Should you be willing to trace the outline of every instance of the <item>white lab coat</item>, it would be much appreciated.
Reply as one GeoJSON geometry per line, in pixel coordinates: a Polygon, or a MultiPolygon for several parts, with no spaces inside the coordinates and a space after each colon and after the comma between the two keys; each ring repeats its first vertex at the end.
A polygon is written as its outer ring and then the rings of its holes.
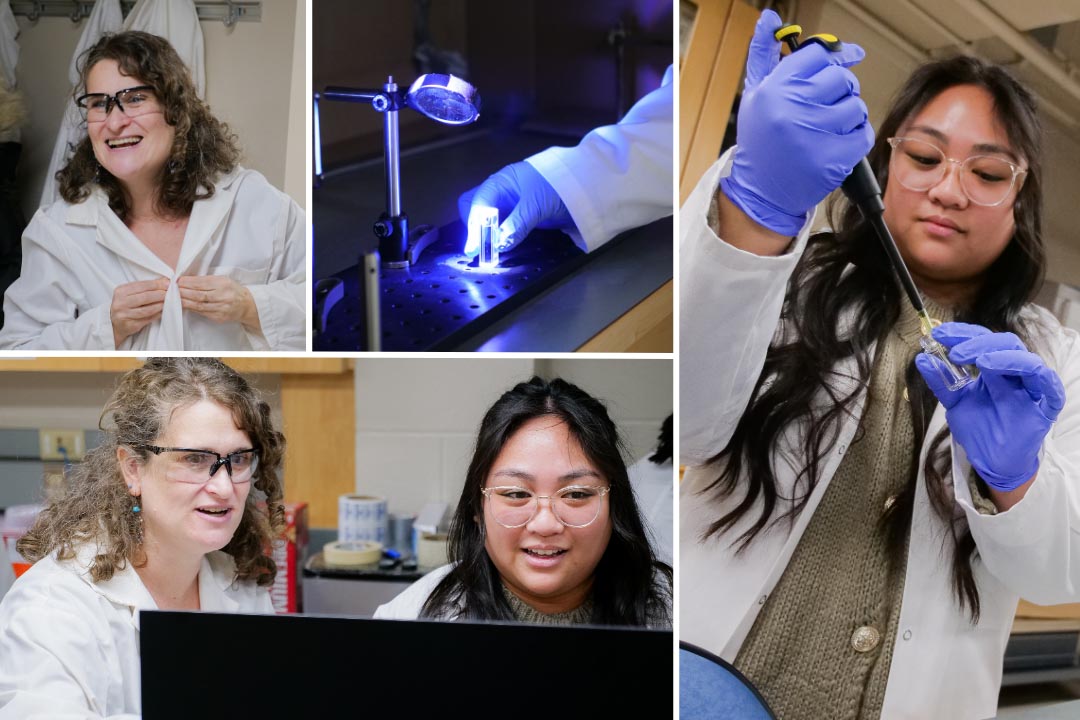
{"type": "MultiPolygon", "coordinates": [[[[141,710],[139,611],[157,609],[156,603],[130,564],[107,581],[94,583],[87,573],[97,547],[91,544],[80,547],[75,559],[58,562],[53,555],[38,561],[20,578],[0,604],[0,720],[31,720],[35,718],[137,718],[141,710]]],[[[201,610],[236,613],[274,613],[268,590],[249,583],[235,583],[235,564],[232,557],[219,551],[204,556],[198,578],[201,610]]]]}
{"type": "Polygon", "coordinates": [[[673,535],[674,531],[673,512],[674,505],[673,498],[675,483],[674,465],[671,459],[661,464],[654,463],[646,455],[628,468],[628,475],[643,519],[657,559],[669,565],[673,565],[673,535]]]}
{"type": "Polygon", "coordinates": [[[73,205],[60,201],[37,212],[24,232],[22,276],[7,290],[4,301],[5,326],[0,331],[0,349],[22,349],[215,351],[244,350],[305,350],[306,341],[305,298],[306,222],[304,212],[287,195],[274,188],[258,172],[239,168],[220,179],[211,198],[195,201],[175,271],[140,242],[108,206],[107,195],[97,187],[82,203],[73,205]],[[173,280],[185,275],[227,275],[251,290],[257,306],[263,332],[249,332],[239,323],[217,323],[183,308],[175,281],[169,286],[162,316],[114,348],[110,309],[114,288],[123,283],[167,277],[173,280]]]}
{"type": "Polygon", "coordinates": [[[191,73],[199,98],[205,98],[205,74],[204,41],[194,0],[138,0],[125,20],[123,26],[124,30],[142,31],[162,37],[169,41],[191,73]]]}
{"type": "Polygon", "coordinates": [[[574,242],[586,252],[594,250],[625,230],[641,226],[672,214],[673,182],[673,70],[669,66],[659,88],[642,97],[617,124],[593,129],[574,147],[552,147],[526,159],[551,185],[566,205],[576,227],[566,230],[574,242]]]}
{"type": "MultiPolygon", "coordinates": [[[[733,662],[765,602],[779,580],[858,427],[864,397],[842,422],[834,450],[823,460],[821,478],[790,534],[782,528],[759,535],[746,551],[736,556],[729,545],[757,517],[753,510],[721,539],[701,540],[703,531],[739,498],[720,503],[702,489],[719,475],[718,469],[699,466],[724,447],[747,404],[777,324],[786,284],[807,242],[809,223],[802,230],[790,252],[780,257],[758,257],[725,244],[707,226],[706,213],[721,174],[729,169],[730,153],[707,172],[682,209],[680,219],[681,457],[688,466],[680,493],[680,556],[681,638],[733,662]]],[[[1042,605],[1080,600],[1080,347],[1076,331],[1063,329],[1044,311],[1048,329],[1039,353],[1064,381],[1068,402],[1043,444],[1039,474],[1020,504],[993,517],[976,512],[967,482],[955,483],[956,504],[968,521],[980,555],[972,565],[982,604],[980,622],[973,626],[954,598],[950,567],[952,546],[944,540],[945,527],[931,509],[921,469],[918,479],[900,621],[882,711],[885,720],[941,718],[957,720],[994,717],[1002,671],[1002,660],[1019,595],[1042,605]]],[[[793,460],[776,455],[779,497],[791,497],[800,449],[794,430],[781,439],[793,460]]],[[[952,444],[953,478],[967,478],[971,468],[961,447],[952,444]]],[[[840,394],[853,388],[854,362],[835,373],[840,394]]],[[[925,437],[932,439],[945,424],[944,410],[938,406],[925,437]]]]}
{"type": "Polygon", "coordinates": [[[419,618],[422,607],[430,595],[438,585],[453,568],[453,564],[446,564],[426,574],[403,591],[391,601],[378,607],[373,617],[379,619],[414,620],[419,618]]]}
{"type": "MultiPolygon", "coordinates": [[[[80,111],[71,98],[64,104],[64,112],[46,175],[39,207],[45,207],[60,199],[58,183],[55,178],[56,173],[65,166],[79,144],[88,134],[80,111]]],[[[80,77],[78,64],[82,55],[106,33],[115,32],[121,29],[123,22],[123,17],[119,0],[98,0],[94,4],[69,65],[69,79],[73,88],[78,84],[80,77]]]]}

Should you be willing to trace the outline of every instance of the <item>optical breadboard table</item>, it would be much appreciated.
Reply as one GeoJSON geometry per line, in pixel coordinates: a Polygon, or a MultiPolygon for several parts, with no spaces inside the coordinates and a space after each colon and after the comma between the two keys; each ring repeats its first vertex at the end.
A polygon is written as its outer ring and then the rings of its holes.
{"type": "MultiPolygon", "coordinates": [[[[466,232],[458,216],[457,197],[502,167],[554,144],[572,144],[566,139],[532,133],[481,132],[401,152],[403,205],[413,227],[423,223],[436,225],[438,236],[410,269],[381,269],[379,295],[383,350],[420,351],[424,350],[575,351],[673,278],[673,224],[670,216],[623,234],[590,254],[583,253],[563,232],[538,230],[512,252],[504,254],[497,269],[485,270],[461,254],[466,232]]],[[[374,160],[332,172],[314,194],[315,278],[336,277],[344,281],[344,296],[327,315],[327,327],[314,341],[315,351],[349,352],[364,349],[359,256],[377,245],[370,228],[383,198],[381,161],[374,160]]]]}

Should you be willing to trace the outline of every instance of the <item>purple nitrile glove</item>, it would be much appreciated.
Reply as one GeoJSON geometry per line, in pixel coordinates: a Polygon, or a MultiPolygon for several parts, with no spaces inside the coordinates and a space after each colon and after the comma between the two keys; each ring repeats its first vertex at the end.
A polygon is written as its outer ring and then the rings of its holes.
{"type": "Polygon", "coordinates": [[[819,44],[813,44],[780,60],[780,43],[772,35],[783,24],[776,13],[766,9],[759,18],[749,47],[744,90],[738,114],[737,145],[730,174],[719,183],[725,195],[759,225],[785,236],[795,236],[806,221],[806,214],[847,178],[853,168],[871,149],[874,137],[865,104],[859,97],[859,83],[849,68],[862,60],[865,54],[859,45],[844,42],[839,52],[831,52],[819,44]]]}
{"type": "Polygon", "coordinates": [[[1039,467],[1038,454],[1043,441],[1065,403],[1065,391],[1059,376],[1034,353],[1029,352],[1017,336],[1011,333],[994,333],[981,326],[962,323],[945,323],[933,329],[933,337],[950,350],[948,358],[958,365],[975,364],[980,372],[975,381],[955,391],[948,390],[935,366],[939,361],[923,353],[917,356],[916,365],[930,388],[945,408],[947,421],[953,436],[964,450],[973,467],[990,486],[1002,491],[1014,490],[1035,475],[1039,467]]]}
{"type": "Polygon", "coordinates": [[[497,208],[499,212],[501,240],[498,247],[500,251],[510,250],[518,244],[536,228],[569,228],[575,225],[563,201],[553,188],[536,169],[526,162],[522,161],[508,165],[489,177],[479,186],[461,195],[459,199],[459,213],[469,232],[464,250],[466,255],[473,256],[479,252],[479,234],[475,223],[470,222],[474,208],[497,208]]]}

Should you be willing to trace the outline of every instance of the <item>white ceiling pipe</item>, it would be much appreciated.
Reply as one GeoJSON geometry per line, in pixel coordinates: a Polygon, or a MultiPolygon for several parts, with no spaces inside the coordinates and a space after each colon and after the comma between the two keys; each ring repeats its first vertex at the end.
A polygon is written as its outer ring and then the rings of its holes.
{"type": "MultiPolygon", "coordinates": [[[[850,0],[832,0],[833,3],[842,8],[861,21],[871,29],[884,37],[913,59],[921,63],[933,59],[929,52],[916,45],[863,7],[850,0]]],[[[1067,128],[1074,129],[1078,127],[1079,121],[1069,113],[1039,94],[1034,92],[1041,110],[1067,128]]],[[[948,30],[937,20],[923,11],[923,19],[939,28],[956,43],[959,50],[964,54],[978,56],[964,39],[948,30]]],[[[910,0],[902,0],[905,5],[912,7],[910,0]]]]}
{"type": "Polygon", "coordinates": [[[992,30],[999,37],[1035,67],[1056,82],[1063,90],[1076,99],[1080,101],[1080,85],[1051,53],[1029,37],[1018,30],[980,0],[954,0],[958,5],[966,10],[992,30]]]}

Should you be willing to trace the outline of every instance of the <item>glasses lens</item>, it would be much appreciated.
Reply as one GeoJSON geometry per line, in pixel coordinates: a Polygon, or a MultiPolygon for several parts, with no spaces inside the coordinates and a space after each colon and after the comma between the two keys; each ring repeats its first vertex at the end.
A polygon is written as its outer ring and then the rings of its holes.
{"type": "Polygon", "coordinates": [[[904,187],[917,191],[927,190],[938,183],[943,178],[945,169],[945,157],[940,148],[928,143],[911,139],[902,139],[895,145],[892,155],[894,161],[892,170],[894,178],[904,187]]]}
{"type": "Polygon", "coordinates": [[[525,489],[514,487],[496,487],[490,489],[487,495],[493,517],[499,524],[508,527],[518,527],[527,524],[532,517],[536,506],[536,501],[532,493],[525,489]]]}
{"type": "Polygon", "coordinates": [[[133,89],[120,92],[116,96],[125,113],[129,116],[138,116],[158,109],[158,104],[155,96],[152,90],[148,89],[133,89]]]}
{"type": "Polygon", "coordinates": [[[234,484],[249,481],[253,476],[258,464],[258,457],[256,451],[246,451],[229,455],[229,463],[232,469],[231,477],[234,484]]]}
{"type": "Polygon", "coordinates": [[[98,93],[84,96],[80,99],[79,104],[85,120],[93,122],[104,120],[111,106],[111,98],[104,94],[98,93]]]}
{"type": "Polygon", "coordinates": [[[587,486],[572,486],[563,489],[555,496],[553,506],[557,517],[564,525],[575,527],[583,527],[593,522],[599,514],[603,501],[602,488],[587,486]]]}
{"type": "Polygon", "coordinates": [[[208,452],[192,451],[171,451],[163,454],[169,462],[169,478],[181,482],[201,484],[207,482],[211,467],[217,462],[217,456],[208,452]]]}
{"type": "Polygon", "coordinates": [[[997,205],[1006,199],[1013,187],[1014,173],[1013,166],[1003,159],[991,156],[973,156],[965,160],[961,177],[963,188],[970,199],[977,204],[988,205],[997,205]]]}

